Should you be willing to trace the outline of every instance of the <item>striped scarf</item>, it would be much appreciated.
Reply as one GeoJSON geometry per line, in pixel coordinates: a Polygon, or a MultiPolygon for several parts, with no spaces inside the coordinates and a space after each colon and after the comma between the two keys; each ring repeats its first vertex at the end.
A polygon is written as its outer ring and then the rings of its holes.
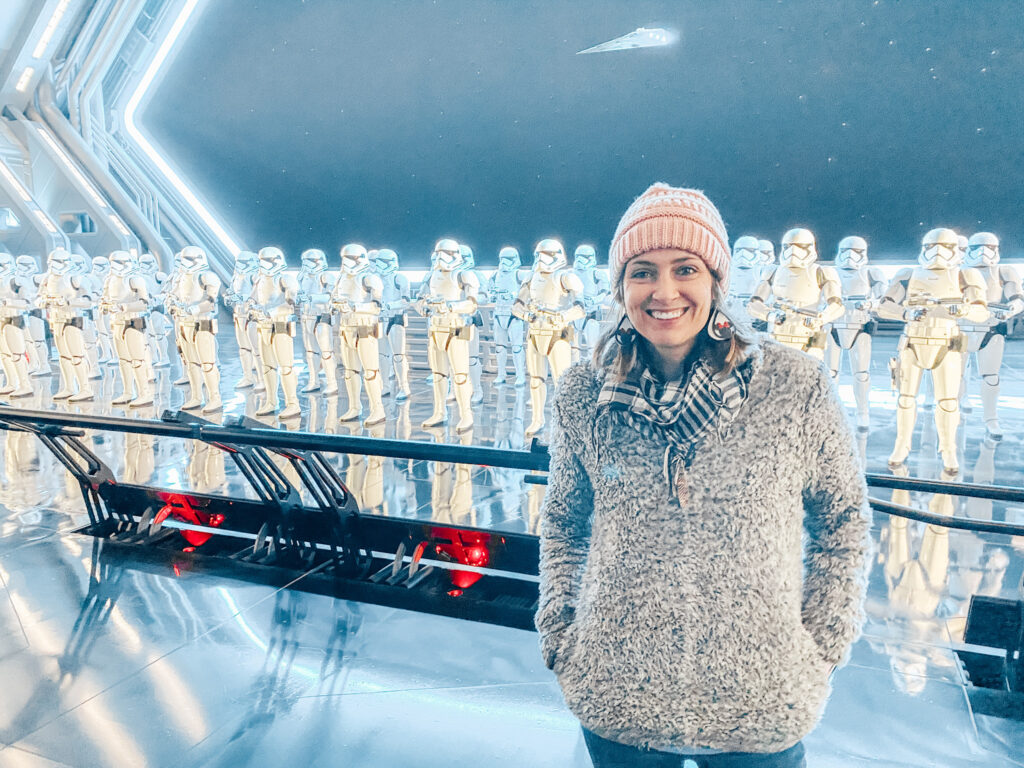
{"type": "Polygon", "coordinates": [[[620,413],[627,422],[646,432],[651,425],[668,439],[669,445],[665,453],[664,466],[666,481],[674,489],[681,504],[685,504],[687,499],[684,471],[690,465],[697,450],[712,424],[716,422],[720,434],[724,434],[745,399],[750,376],[750,366],[746,363],[727,373],[715,370],[707,358],[701,355],[680,379],[665,383],[660,382],[647,366],[620,382],[606,380],[598,397],[597,408],[620,413]]]}

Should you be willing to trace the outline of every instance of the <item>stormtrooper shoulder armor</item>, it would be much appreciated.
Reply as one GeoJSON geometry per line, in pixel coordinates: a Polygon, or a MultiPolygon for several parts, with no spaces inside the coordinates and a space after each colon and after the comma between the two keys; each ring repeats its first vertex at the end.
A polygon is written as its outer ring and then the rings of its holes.
{"type": "Polygon", "coordinates": [[[564,291],[578,295],[583,294],[584,288],[581,278],[576,273],[570,270],[563,270],[560,276],[560,284],[564,291]]]}

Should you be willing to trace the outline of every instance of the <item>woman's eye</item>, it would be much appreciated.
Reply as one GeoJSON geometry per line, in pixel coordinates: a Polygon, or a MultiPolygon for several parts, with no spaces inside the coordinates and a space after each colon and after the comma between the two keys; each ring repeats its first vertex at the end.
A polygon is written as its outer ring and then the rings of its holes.
{"type": "Polygon", "coordinates": [[[684,276],[690,276],[696,273],[696,268],[692,266],[684,266],[677,269],[677,274],[684,276]]]}
{"type": "Polygon", "coordinates": [[[650,274],[648,270],[637,270],[630,274],[632,279],[647,279],[650,274]]]}

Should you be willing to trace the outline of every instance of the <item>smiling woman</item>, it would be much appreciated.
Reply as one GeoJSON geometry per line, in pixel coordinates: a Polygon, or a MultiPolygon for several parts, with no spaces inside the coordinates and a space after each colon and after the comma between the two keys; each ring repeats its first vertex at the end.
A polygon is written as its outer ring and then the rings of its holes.
{"type": "Polygon", "coordinates": [[[802,738],[815,727],[828,697],[830,672],[843,661],[860,627],[868,532],[866,491],[850,429],[827,372],[813,358],[760,337],[730,317],[724,299],[730,257],[726,230],[715,206],[700,192],[655,184],[630,206],[617,228],[608,257],[620,323],[599,345],[592,363],[572,367],[560,380],[554,404],[549,484],[541,514],[541,596],[536,621],[545,660],[558,677],[567,704],[581,722],[594,765],[678,765],[685,754],[702,766],[805,766],[802,738]]]}

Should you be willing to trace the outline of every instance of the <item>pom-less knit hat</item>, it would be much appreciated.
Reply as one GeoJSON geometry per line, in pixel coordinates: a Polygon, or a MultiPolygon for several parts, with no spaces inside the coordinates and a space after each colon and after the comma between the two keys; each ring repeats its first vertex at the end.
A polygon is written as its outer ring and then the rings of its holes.
{"type": "Polygon", "coordinates": [[[711,271],[717,275],[723,292],[728,291],[730,256],[727,231],[718,210],[704,194],[697,190],[672,187],[663,183],[655,183],[631,204],[618,224],[609,252],[610,277],[614,286],[621,279],[622,271],[629,260],[648,251],[666,248],[675,248],[688,251],[700,257],[711,271]]]}

